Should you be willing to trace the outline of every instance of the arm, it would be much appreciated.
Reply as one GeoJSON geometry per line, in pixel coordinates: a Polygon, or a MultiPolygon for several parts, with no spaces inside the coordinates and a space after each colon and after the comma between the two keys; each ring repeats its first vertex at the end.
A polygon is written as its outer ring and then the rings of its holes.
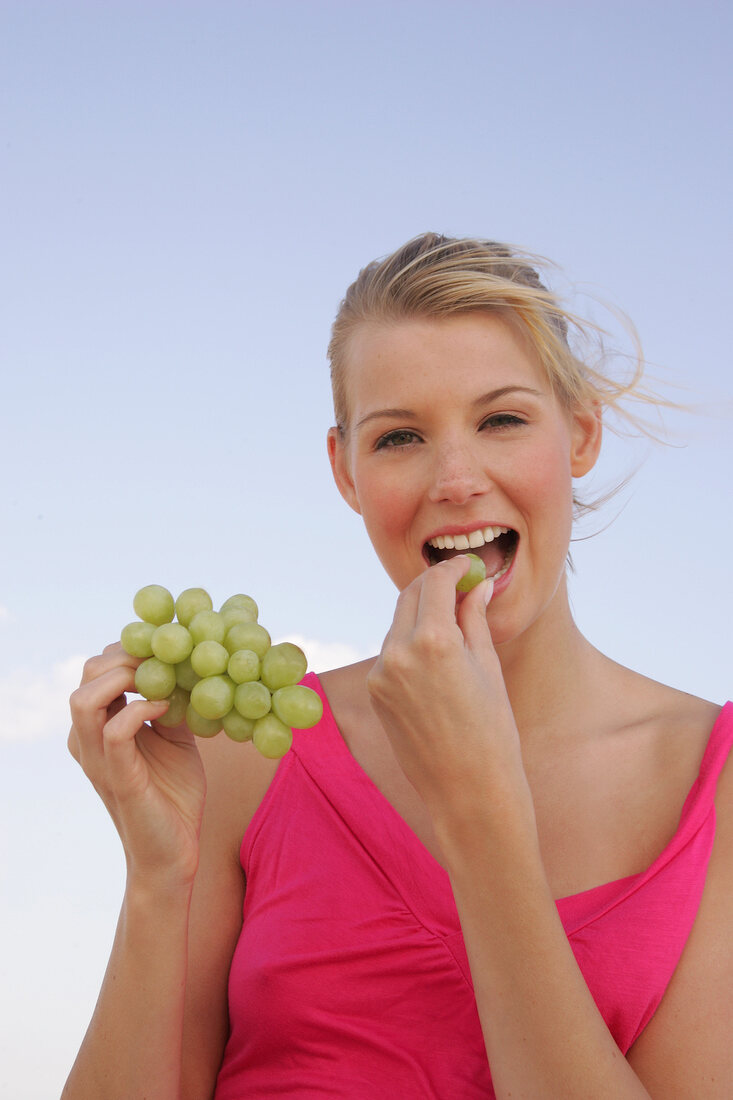
{"type": "Polygon", "coordinates": [[[191,737],[172,730],[160,736],[146,723],[165,713],[165,704],[137,700],[127,705],[124,692],[134,690],[134,671],[139,662],[127,656],[120,646],[109,646],[102,655],[87,662],[81,685],[71,697],[72,722],[68,746],[103,799],[124,844],[127,867],[126,891],[108,968],[91,1024],[62,1095],[64,1099],[132,1097],[148,1095],[167,1100],[178,1100],[181,1036],[190,900],[198,859],[198,840],[205,788],[202,766],[191,737]]]}
{"type": "Polygon", "coordinates": [[[154,1097],[158,1100],[179,1100],[183,1003],[186,975],[189,897],[185,891],[167,897],[138,888],[133,882],[128,884],[108,967],[93,1018],[62,1095],[62,1100],[80,1100],[154,1097]]]}
{"type": "Polygon", "coordinates": [[[650,1095],[621,1054],[598,1011],[573,956],[545,876],[535,836],[530,831],[528,819],[512,818],[506,807],[501,824],[477,814],[471,822],[444,821],[437,832],[444,853],[465,940],[483,1033],[497,1097],[541,1097],[554,1100],[642,1098],[650,1095]]]}
{"type": "Polygon", "coordinates": [[[461,603],[456,621],[454,586],[466,564],[455,560],[431,568],[402,593],[392,629],[368,681],[374,705],[387,730],[399,762],[429,809],[451,881],[466,945],[487,1052],[497,1097],[553,1100],[642,1098],[650,1095],[615,1044],[587,989],[563,930],[541,860],[532,799],[523,768],[518,735],[487,625],[480,586],[461,603]]]}
{"type": "Polygon", "coordinates": [[[733,1089],[733,1045],[731,1041],[731,1021],[733,1017],[733,823],[733,752],[719,778],[716,802],[716,833],[702,900],[688,943],[659,1008],[628,1054],[630,1063],[646,1083],[652,1096],[672,1100],[718,1100],[733,1089]]]}
{"type": "Polygon", "coordinates": [[[92,1021],[63,1093],[64,1100],[133,1100],[139,1096],[152,1100],[200,1100],[212,1094],[227,1032],[226,987],[229,963],[240,926],[243,882],[237,859],[240,836],[269,776],[243,748],[222,738],[203,743],[207,779],[196,744],[187,729],[166,730],[142,724],[161,714],[165,706],[138,700],[125,706],[123,692],[131,690],[136,662],[115,645],[86,665],[82,684],[72,698],[73,725],[68,744],[105,803],[120,834],[127,859],[127,886],[110,961],[92,1021]],[[253,782],[243,782],[244,757],[255,765],[253,782]],[[242,784],[237,801],[229,797],[237,778],[242,784]]]}

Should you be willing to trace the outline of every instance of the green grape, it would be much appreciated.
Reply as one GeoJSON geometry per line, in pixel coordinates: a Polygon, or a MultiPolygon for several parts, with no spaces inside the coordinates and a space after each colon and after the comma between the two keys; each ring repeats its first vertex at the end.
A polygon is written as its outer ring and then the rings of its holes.
{"type": "Polygon", "coordinates": [[[273,759],[279,759],[285,755],[292,745],[292,730],[273,714],[268,714],[255,722],[253,737],[254,745],[263,756],[273,759]]]}
{"type": "Polygon", "coordinates": [[[208,738],[215,736],[219,733],[222,727],[221,720],[215,720],[207,719],[198,714],[192,704],[188,705],[185,720],[188,727],[196,736],[208,738]]]}
{"type": "Polygon", "coordinates": [[[255,725],[254,721],[244,717],[235,709],[233,709],[221,719],[222,726],[227,736],[233,740],[239,742],[251,741],[255,725]]]}
{"type": "Polygon", "coordinates": [[[227,668],[227,673],[236,684],[258,680],[260,672],[260,660],[257,654],[249,649],[241,649],[236,651],[230,656],[227,668]]]}
{"type": "Polygon", "coordinates": [[[175,665],[176,679],[177,684],[185,690],[190,692],[201,677],[194,670],[189,657],[175,665]]]}
{"type": "Polygon", "coordinates": [[[190,657],[192,667],[195,673],[202,677],[222,674],[226,671],[229,659],[229,653],[219,642],[208,639],[198,643],[194,648],[190,657]]]}
{"type": "Polygon", "coordinates": [[[172,621],[174,617],[175,607],[172,594],[164,587],[157,585],[149,585],[140,589],[136,594],[133,600],[133,606],[136,614],[144,621],[158,625],[172,621]]]}
{"type": "Polygon", "coordinates": [[[193,587],[182,591],[175,602],[175,611],[178,622],[187,627],[196,613],[202,610],[213,610],[213,602],[209,594],[202,588],[193,587]]]}
{"type": "Polygon", "coordinates": [[[239,621],[230,627],[224,639],[224,644],[231,654],[238,650],[252,650],[261,658],[265,653],[271,646],[271,637],[267,630],[258,623],[239,621]]]}
{"type": "Polygon", "coordinates": [[[270,647],[263,657],[260,675],[261,682],[273,692],[280,688],[298,683],[305,674],[307,667],[307,660],[302,650],[294,644],[289,642],[283,642],[270,647]]]}
{"type": "Polygon", "coordinates": [[[468,572],[456,583],[456,589],[458,592],[467,593],[479,584],[485,578],[486,574],[485,566],[483,560],[477,555],[469,553],[465,556],[469,558],[470,562],[468,572]]]}
{"type": "Polygon", "coordinates": [[[203,717],[209,719],[220,719],[232,709],[234,703],[235,683],[227,677],[222,675],[214,675],[202,678],[193,688],[190,695],[191,706],[203,717]]]}
{"type": "Polygon", "coordinates": [[[301,729],[306,729],[312,727],[321,719],[323,712],[323,704],[319,695],[311,689],[302,685],[291,685],[276,690],[272,696],[272,711],[286,726],[301,729]]]}
{"type": "Polygon", "coordinates": [[[129,655],[140,658],[146,658],[154,655],[151,643],[152,636],[158,628],[155,624],[137,620],[128,624],[121,631],[120,640],[123,648],[129,655]]]}
{"type": "Polygon", "coordinates": [[[156,719],[156,723],[165,727],[175,727],[185,722],[187,708],[189,704],[189,692],[177,685],[169,697],[169,707],[165,714],[160,718],[156,719]]]}
{"type": "Polygon", "coordinates": [[[190,656],[194,645],[192,637],[186,627],[178,623],[172,622],[163,624],[155,629],[151,642],[154,655],[164,662],[171,664],[177,664],[186,659],[190,656]]]}
{"type": "Polygon", "coordinates": [[[234,607],[245,609],[251,614],[251,621],[257,621],[259,612],[256,602],[250,596],[239,593],[230,597],[221,605],[220,612],[223,613],[234,607]]]}
{"type": "Polygon", "coordinates": [[[243,717],[255,720],[261,718],[271,710],[271,694],[265,685],[258,681],[241,683],[236,687],[234,697],[234,706],[243,717]]]}
{"type": "Polygon", "coordinates": [[[132,603],[140,621],[125,625],[119,638],[126,652],[142,660],[135,674],[135,689],[148,700],[168,700],[168,710],[156,723],[169,729],[185,722],[194,735],[213,738],[222,728],[234,742],[253,740],[261,754],[277,760],[291,747],[293,728],[306,729],[320,721],[324,707],[317,693],[299,683],[308,668],[305,654],[296,644],[285,642],[273,646],[269,632],[258,622],[259,609],[253,598],[240,592],[228,598],[216,612],[209,592],[202,588],[186,588],[175,600],[169,590],[159,585],[147,585],[137,592],[132,603]]]}
{"type": "Polygon", "coordinates": [[[176,685],[176,676],[174,668],[153,656],[144,661],[137,669],[135,675],[135,690],[141,695],[150,700],[162,700],[171,695],[176,685]]]}
{"type": "Polygon", "coordinates": [[[223,611],[219,612],[225,624],[227,630],[237,623],[252,623],[256,622],[250,611],[242,607],[235,606],[223,611]]]}
{"type": "Polygon", "coordinates": [[[195,645],[206,640],[211,640],[222,643],[226,632],[226,628],[223,618],[219,613],[212,610],[203,610],[196,613],[187,625],[195,645]]]}

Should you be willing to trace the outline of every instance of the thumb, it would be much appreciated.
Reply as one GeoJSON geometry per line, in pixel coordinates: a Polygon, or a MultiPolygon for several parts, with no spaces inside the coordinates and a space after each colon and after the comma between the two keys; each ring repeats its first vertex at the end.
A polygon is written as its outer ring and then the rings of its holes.
{"type": "Polygon", "coordinates": [[[492,578],[487,578],[466,595],[457,608],[457,622],[469,647],[477,652],[488,647],[493,653],[493,645],[486,617],[486,608],[492,598],[494,583],[492,578]]]}

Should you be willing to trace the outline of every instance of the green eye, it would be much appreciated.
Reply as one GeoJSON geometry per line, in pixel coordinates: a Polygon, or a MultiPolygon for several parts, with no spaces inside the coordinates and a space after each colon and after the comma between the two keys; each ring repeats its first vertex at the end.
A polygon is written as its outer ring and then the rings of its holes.
{"type": "Polygon", "coordinates": [[[387,433],[378,440],[376,445],[376,449],[397,448],[407,446],[418,440],[418,436],[413,432],[409,430],[400,429],[387,433]]]}
{"type": "Polygon", "coordinates": [[[506,414],[502,413],[493,415],[489,417],[482,423],[481,427],[497,430],[501,430],[523,425],[526,422],[521,418],[513,414],[506,414]]]}

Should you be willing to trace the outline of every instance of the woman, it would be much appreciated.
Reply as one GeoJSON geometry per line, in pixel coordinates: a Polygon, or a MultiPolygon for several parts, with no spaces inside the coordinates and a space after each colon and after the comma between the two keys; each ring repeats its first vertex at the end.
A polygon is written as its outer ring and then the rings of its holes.
{"type": "Polygon", "coordinates": [[[579,362],[569,348],[567,315],[526,260],[500,245],[425,235],[363,271],[340,307],[330,347],[337,424],[327,441],[334,478],[347,503],[361,515],[376,552],[401,594],[380,657],[309,680],[327,703],[322,723],[300,734],[280,765],[222,737],[196,745],[187,731],[154,726],[166,704],[125,700],[137,663],[114,645],[88,663],[72,704],[71,749],[104,798],[126,848],[128,883],[108,974],[64,1097],[233,1098],[259,1096],[461,1098],[718,1098],[733,1091],[730,1027],[733,1012],[733,768],[727,764],[733,712],[646,679],[602,656],[577,630],[569,607],[566,572],[577,480],[591,471],[599,453],[604,410],[635,394],[579,362]],[[463,598],[455,598],[469,546],[484,559],[489,578],[463,598]]]}

